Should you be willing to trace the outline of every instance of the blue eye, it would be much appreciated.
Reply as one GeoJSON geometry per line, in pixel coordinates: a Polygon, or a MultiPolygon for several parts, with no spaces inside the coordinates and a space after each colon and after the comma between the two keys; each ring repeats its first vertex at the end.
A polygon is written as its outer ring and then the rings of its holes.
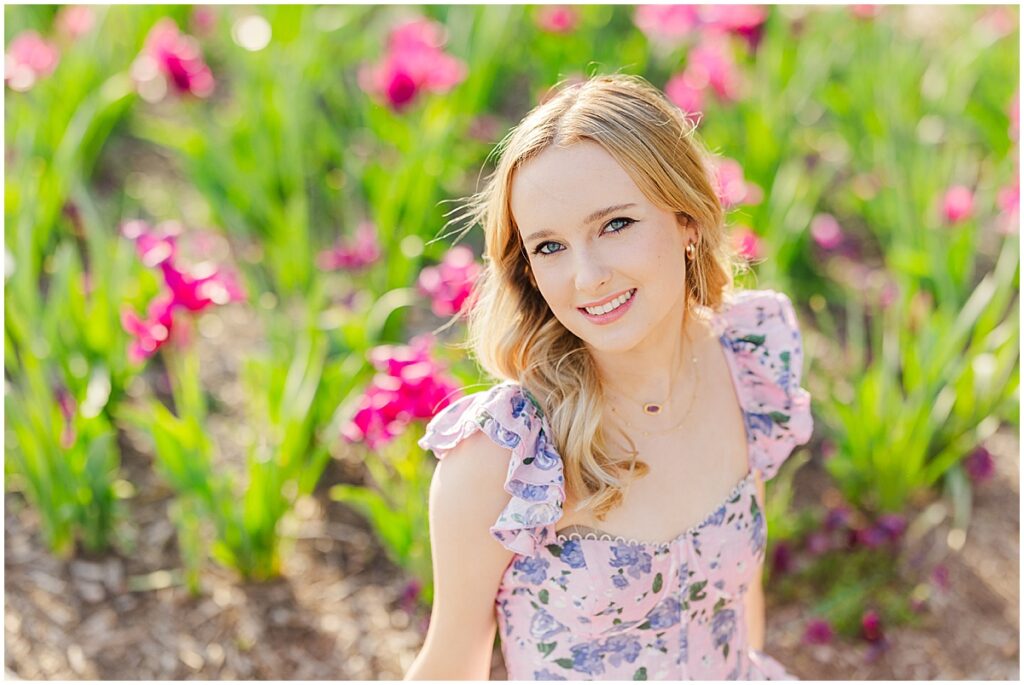
{"type": "MultiPolygon", "coordinates": [[[[625,224],[619,228],[613,229],[611,233],[619,233],[637,221],[630,218],[622,217],[617,217],[608,222],[605,226],[606,228],[611,226],[617,222],[625,222],[625,224]]],[[[545,241],[536,246],[533,251],[534,255],[548,256],[553,254],[558,251],[544,251],[543,248],[548,245],[558,245],[558,243],[551,241],[545,241]]]]}

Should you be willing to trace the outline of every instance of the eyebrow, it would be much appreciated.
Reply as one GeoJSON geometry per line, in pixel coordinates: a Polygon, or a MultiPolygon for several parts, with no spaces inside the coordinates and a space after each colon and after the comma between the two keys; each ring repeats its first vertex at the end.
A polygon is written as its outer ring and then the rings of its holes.
{"type": "MultiPolygon", "coordinates": [[[[596,211],[592,213],[584,219],[584,224],[590,224],[598,220],[611,213],[636,206],[634,202],[610,206],[596,211]]],[[[526,238],[527,242],[543,238],[558,235],[550,230],[542,230],[533,233],[526,238]]]]}

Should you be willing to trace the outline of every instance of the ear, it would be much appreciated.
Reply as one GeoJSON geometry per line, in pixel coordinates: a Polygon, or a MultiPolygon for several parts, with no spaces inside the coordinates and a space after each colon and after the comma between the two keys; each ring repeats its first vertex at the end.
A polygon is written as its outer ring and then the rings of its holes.
{"type": "Polygon", "coordinates": [[[687,242],[696,242],[698,237],[697,233],[695,220],[687,214],[683,212],[677,212],[676,215],[677,223],[681,229],[687,242]]]}

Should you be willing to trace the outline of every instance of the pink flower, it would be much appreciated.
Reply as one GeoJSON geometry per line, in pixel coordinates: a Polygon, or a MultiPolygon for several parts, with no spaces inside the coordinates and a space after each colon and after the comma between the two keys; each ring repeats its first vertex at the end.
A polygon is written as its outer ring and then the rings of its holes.
{"type": "Polygon", "coordinates": [[[806,644],[825,644],[830,642],[834,636],[834,632],[831,625],[827,620],[821,619],[811,619],[806,625],[802,640],[806,644]]]}
{"type": "Polygon", "coordinates": [[[875,527],[869,527],[854,530],[855,538],[855,542],[869,549],[876,549],[884,544],[888,538],[885,532],[875,527]]]}
{"type": "Polygon", "coordinates": [[[772,569],[773,573],[783,574],[791,570],[792,566],[792,554],[789,546],[785,541],[781,541],[775,544],[772,554],[772,569]]]}
{"type": "Polygon", "coordinates": [[[849,6],[849,12],[859,19],[869,20],[880,15],[883,9],[883,6],[868,4],[855,4],[849,6]]]}
{"type": "Polygon", "coordinates": [[[121,234],[128,239],[135,241],[138,253],[144,265],[150,268],[158,267],[165,262],[174,259],[177,253],[176,237],[183,231],[179,223],[170,221],[162,222],[155,228],[151,227],[143,220],[128,220],[121,225],[121,234]]]}
{"type": "Polygon", "coordinates": [[[973,212],[974,197],[970,189],[962,185],[956,185],[948,189],[943,198],[943,213],[947,222],[951,224],[955,224],[968,218],[973,212]]]}
{"type": "Polygon", "coordinates": [[[814,531],[806,537],[806,545],[808,552],[812,555],[817,556],[828,552],[831,547],[829,536],[825,533],[820,531],[814,531]]]}
{"type": "Polygon", "coordinates": [[[460,245],[450,250],[439,265],[425,268],[420,273],[417,286],[420,292],[431,298],[431,309],[438,317],[449,317],[460,311],[471,293],[472,287],[481,270],[480,265],[475,261],[473,253],[468,247],[460,245]]]}
{"type": "Polygon", "coordinates": [[[399,599],[399,606],[408,613],[413,613],[416,608],[418,599],[421,593],[422,587],[421,583],[416,579],[411,579],[405,586],[399,599]]]}
{"type": "Polygon", "coordinates": [[[733,242],[738,252],[749,260],[757,259],[761,254],[761,242],[759,237],[754,233],[752,229],[746,226],[738,226],[733,230],[732,235],[733,242]]]}
{"type": "Polygon", "coordinates": [[[763,32],[763,25],[767,18],[767,11],[763,5],[702,5],[699,11],[702,23],[708,30],[718,30],[730,32],[740,36],[746,40],[751,50],[755,50],[759,43],[763,32]]]}
{"type": "Polygon", "coordinates": [[[340,244],[333,248],[320,252],[316,259],[318,268],[327,271],[342,270],[356,270],[364,268],[376,262],[381,256],[381,249],[373,223],[363,221],[358,227],[355,238],[350,245],[340,244]]]}
{"type": "Polygon", "coordinates": [[[875,642],[883,638],[882,624],[880,616],[874,609],[870,609],[863,614],[861,619],[862,631],[863,636],[870,642],[875,642]]]}
{"type": "Polygon", "coordinates": [[[95,14],[93,8],[89,6],[69,5],[61,8],[58,12],[55,19],[55,27],[58,33],[70,40],[74,40],[91,31],[95,24],[95,14]]]}
{"type": "Polygon", "coordinates": [[[429,348],[433,341],[432,336],[424,335],[413,339],[408,346],[385,345],[372,349],[369,356],[378,373],[367,388],[353,417],[342,429],[342,436],[349,442],[363,442],[371,449],[379,449],[404,432],[411,422],[418,419],[428,419],[459,396],[458,388],[445,377],[439,364],[430,357],[429,348]]]}
{"type": "Polygon", "coordinates": [[[721,100],[728,102],[736,100],[739,96],[740,81],[738,69],[734,61],[728,41],[706,35],[700,43],[688,53],[686,72],[688,76],[688,82],[692,87],[703,89],[710,86],[721,100]]]}
{"type": "Polygon", "coordinates": [[[146,319],[142,319],[128,307],[123,308],[121,312],[121,323],[125,331],[135,338],[129,348],[129,358],[132,363],[137,363],[149,358],[164,344],[169,340],[173,324],[172,312],[173,306],[173,296],[169,293],[163,293],[152,300],[148,306],[146,319]]]}
{"type": "Polygon", "coordinates": [[[948,569],[944,564],[940,563],[934,566],[930,575],[930,581],[939,591],[944,592],[948,591],[951,586],[948,569]]]}
{"type": "Polygon", "coordinates": [[[208,97],[214,90],[215,82],[211,71],[204,61],[196,38],[181,33],[176,23],[171,18],[164,18],[157,22],[147,36],[143,53],[140,57],[141,66],[137,65],[134,70],[138,78],[145,79],[152,67],[159,71],[177,92],[203,98],[208,97]]]}
{"type": "Polygon", "coordinates": [[[905,517],[898,514],[883,514],[876,519],[874,528],[890,542],[897,542],[905,531],[907,526],[905,517]]]}
{"type": "Polygon", "coordinates": [[[850,520],[850,511],[847,507],[840,505],[829,509],[824,522],[824,529],[829,532],[841,529],[846,527],[850,520]]]}
{"type": "Polygon", "coordinates": [[[165,282],[173,297],[174,306],[183,308],[193,312],[201,312],[211,305],[223,305],[231,302],[245,300],[245,294],[233,273],[218,268],[210,262],[203,262],[188,270],[179,269],[169,261],[164,261],[160,266],[165,282]]]}
{"type": "Polygon", "coordinates": [[[651,41],[666,44],[673,44],[688,36],[699,23],[698,10],[694,5],[642,5],[637,7],[634,13],[634,23],[651,41]]]}
{"type": "Polygon", "coordinates": [[[991,453],[984,446],[978,446],[964,461],[965,468],[970,479],[977,484],[991,479],[995,472],[994,460],[991,453]]]}
{"type": "Polygon", "coordinates": [[[682,72],[675,75],[666,83],[665,90],[666,97],[686,114],[692,120],[696,119],[688,115],[700,114],[703,106],[703,90],[691,84],[688,72],[682,72]]]}
{"type": "Polygon", "coordinates": [[[211,36],[215,29],[217,21],[217,17],[215,8],[210,6],[197,6],[193,8],[189,21],[192,31],[201,36],[211,36]]]}
{"type": "Polygon", "coordinates": [[[5,58],[5,83],[13,90],[21,92],[28,91],[41,79],[52,73],[58,64],[60,55],[56,47],[50,42],[45,40],[34,30],[26,30],[19,34],[10,42],[5,58]]]}
{"type": "Polygon", "coordinates": [[[843,233],[839,224],[833,215],[825,213],[815,215],[811,222],[810,229],[811,235],[816,244],[823,250],[830,251],[839,247],[843,241],[843,233]]]}
{"type": "Polygon", "coordinates": [[[719,199],[725,209],[740,204],[755,204],[762,199],[763,193],[758,185],[745,182],[742,166],[737,161],[727,158],[723,158],[718,163],[716,169],[716,180],[719,199]]]}
{"type": "Polygon", "coordinates": [[[570,6],[558,5],[544,5],[539,8],[535,17],[535,21],[540,29],[547,32],[560,34],[572,32],[578,26],[579,18],[577,10],[570,6]]]}
{"type": "Polygon", "coordinates": [[[74,445],[76,438],[76,433],[74,425],[74,419],[77,409],[76,403],[74,398],[68,390],[62,385],[58,385],[55,390],[56,398],[64,423],[60,440],[60,445],[62,449],[69,449],[74,445]]]}
{"type": "Polygon", "coordinates": [[[395,111],[401,111],[410,105],[421,91],[446,92],[465,79],[468,72],[466,65],[459,60],[443,52],[440,48],[443,42],[443,27],[435,22],[425,19],[416,19],[404,23],[394,28],[389,35],[387,52],[379,64],[360,68],[358,76],[359,83],[363,90],[378,97],[383,97],[395,111]]]}
{"type": "Polygon", "coordinates": [[[1019,207],[1020,193],[1019,178],[1015,178],[1011,184],[999,190],[997,194],[997,201],[1001,214],[997,222],[997,230],[1004,235],[1010,235],[1019,232],[1019,207]]]}

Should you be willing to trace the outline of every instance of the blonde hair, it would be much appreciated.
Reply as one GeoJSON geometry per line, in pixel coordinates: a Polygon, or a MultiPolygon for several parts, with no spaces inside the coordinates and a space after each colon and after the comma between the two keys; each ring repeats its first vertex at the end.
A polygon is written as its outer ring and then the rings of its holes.
{"type": "Polygon", "coordinates": [[[501,158],[482,191],[470,197],[455,220],[468,219],[467,231],[479,222],[485,233],[485,267],[467,302],[469,336],[465,344],[485,371],[497,379],[516,381],[542,405],[553,433],[550,437],[563,460],[565,487],[579,501],[578,510],[591,510],[599,520],[622,502],[626,476],[644,476],[650,467],[636,458],[635,444],[625,435],[632,449],[627,454],[615,449],[601,420],[605,407],[603,387],[592,358],[581,340],[555,318],[537,287],[511,211],[510,194],[514,172],[545,149],[586,140],[599,144],[622,166],[652,205],[691,219],[698,230],[695,255],[686,272],[687,315],[696,303],[717,311],[725,290],[732,288],[734,275],[746,269],[744,260],[737,255],[726,234],[723,209],[716,192],[710,154],[696,136],[694,124],[657,89],[640,76],[617,74],[597,76],[564,86],[531,111],[493,150],[501,158]]]}

